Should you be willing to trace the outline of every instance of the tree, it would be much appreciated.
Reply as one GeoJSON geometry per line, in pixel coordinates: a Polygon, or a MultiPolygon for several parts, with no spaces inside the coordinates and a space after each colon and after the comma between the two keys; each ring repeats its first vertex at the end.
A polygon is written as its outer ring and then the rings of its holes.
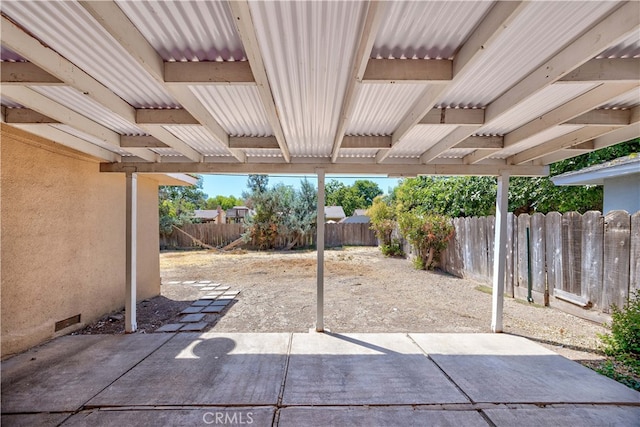
{"type": "Polygon", "coordinates": [[[384,193],[375,182],[367,180],[356,180],[352,186],[347,186],[336,180],[330,180],[326,186],[325,190],[326,194],[326,202],[327,206],[342,206],[344,211],[347,216],[353,215],[355,209],[365,209],[371,206],[375,197],[384,193]]]}
{"type": "Polygon", "coordinates": [[[250,194],[263,193],[267,191],[269,178],[268,175],[253,174],[248,176],[247,186],[250,194]]]}
{"type": "Polygon", "coordinates": [[[180,226],[185,223],[189,223],[193,221],[193,213],[195,209],[200,209],[204,207],[207,196],[202,190],[203,184],[202,177],[199,176],[196,185],[192,186],[159,186],[159,216],[160,234],[167,235],[171,233],[173,226],[180,226]]]}
{"type": "Polygon", "coordinates": [[[236,206],[240,206],[244,204],[244,200],[242,198],[238,198],[232,195],[228,196],[218,195],[217,196],[208,198],[205,204],[205,208],[211,210],[215,209],[219,206],[224,210],[230,209],[236,206]]]}

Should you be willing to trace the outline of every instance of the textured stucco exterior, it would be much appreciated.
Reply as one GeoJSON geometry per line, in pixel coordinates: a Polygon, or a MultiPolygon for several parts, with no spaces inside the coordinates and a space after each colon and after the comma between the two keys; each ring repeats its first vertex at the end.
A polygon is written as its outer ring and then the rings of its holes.
{"type": "MultiPolygon", "coordinates": [[[[58,335],[68,333],[113,310],[123,307],[125,300],[125,178],[123,174],[99,173],[99,162],[91,157],[3,124],[0,145],[1,167],[1,253],[1,324],[3,357],[23,350],[58,335]],[[55,333],[55,322],[81,314],[81,323],[55,333]]],[[[138,180],[137,278],[138,284],[138,300],[157,295],[160,291],[157,192],[158,182],[139,175],[138,180]]]]}

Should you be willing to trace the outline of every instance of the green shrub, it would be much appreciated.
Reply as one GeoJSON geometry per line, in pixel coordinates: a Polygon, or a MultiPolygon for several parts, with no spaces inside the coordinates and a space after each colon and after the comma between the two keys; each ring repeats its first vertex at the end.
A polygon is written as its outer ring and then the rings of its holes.
{"type": "Polygon", "coordinates": [[[603,343],[605,353],[609,355],[617,355],[628,354],[636,357],[640,356],[640,292],[636,291],[630,295],[628,302],[621,309],[612,304],[612,314],[611,333],[599,336],[603,343]]]}
{"type": "Polygon", "coordinates": [[[398,239],[392,239],[390,244],[381,244],[381,251],[384,256],[391,257],[404,257],[404,252],[402,246],[402,242],[398,239]]]}
{"type": "Polygon", "coordinates": [[[454,229],[451,219],[445,216],[434,214],[423,214],[412,211],[402,212],[398,215],[398,223],[402,234],[414,248],[416,253],[416,260],[414,260],[414,266],[418,269],[432,269],[436,267],[439,259],[440,252],[446,248],[448,242],[453,236],[454,229]]]}

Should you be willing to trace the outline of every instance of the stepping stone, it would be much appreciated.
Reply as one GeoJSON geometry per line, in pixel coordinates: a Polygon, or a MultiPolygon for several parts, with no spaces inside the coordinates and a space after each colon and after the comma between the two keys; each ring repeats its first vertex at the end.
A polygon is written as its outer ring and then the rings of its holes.
{"type": "Polygon", "coordinates": [[[230,287],[228,286],[220,286],[215,289],[221,291],[226,291],[230,289],[230,287]]]}
{"type": "Polygon", "coordinates": [[[211,284],[211,281],[207,280],[201,280],[197,282],[200,284],[211,284]]]}
{"type": "Polygon", "coordinates": [[[226,299],[220,299],[215,301],[210,305],[215,306],[225,306],[232,302],[234,300],[225,298],[226,299]]]}
{"type": "Polygon", "coordinates": [[[196,283],[191,286],[199,287],[203,287],[207,285],[204,284],[196,283]]]}
{"type": "Polygon", "coordinates": [[[209,286],[208,286],[201,287],[201,290],[204,291],[210,291],[216,289],[213,287],[209,286]]]}
{"type": "Polygon", "coordinates": [[[227,291],[222,294],[222,297],[234,297],[236,296],[241,292],[237,291],[231,292],[227,291]]]}
{"type": "Polygon", "coordinates": [[[205,328],[207,327],[208,323],[206,322],[201,322],[197,323],[190,323],[184,326],[181,330],[182,331],[201,331],[205,328]]]}
{"type": "Polygon", "coordinates": [[[190,305],[195,306],[207,306],[211,304],[212,300],[201,299],[196,301],[195,301],[190,305]]]}
{"type": "Polygon", "coordinates": [[[227,306],[223,305],[209,305],[211,306],[204,307],[201,312],[202,313],[219,313],[227,306]]]}
{"type": "Polygon", "coordinates": [[[183,282],[182,283],[182,284],[189,285],[195,284],[197,282],[195,281],[185,281],[183,282]]]}
{"type": "Polygon", "coordinates": [[[185,325],[183,324],[178,324],[175,323],[171,324],[166,324],[159,328],[154,331],[156,332],[175,332],[177,331],[185,325]]]}
{"type": "Polygon", "coordinates": [[[202,300],[215,300],[220,295],[216,295],[208,294],[200,298],[202,300]]]}
{"type": "Polygon", "coordinates": [[[183,318],[179,320],[179,322],[184,323],[193,323],[200,322],[205,316],[205,314],[199,313],[195,314],[189,314],[184,316],[183,318]]]}
{"type": "Polygon", "coordinates": [[[174,285],[182,283],[179,281],[171,281],[166,283],[166,284],[170,285],[174,285]]]}
{"type": "Polygon", "coordinates": [[[219,296],[223,294],[223,292],[215,290],[214,289],[206,295],[219,296]]]}
{"type": "Polygon", "coordinates": [[[202,306],[191,306],[181,311],[181,314],[189,314],[198,313],[202,310],[202,306]]]}

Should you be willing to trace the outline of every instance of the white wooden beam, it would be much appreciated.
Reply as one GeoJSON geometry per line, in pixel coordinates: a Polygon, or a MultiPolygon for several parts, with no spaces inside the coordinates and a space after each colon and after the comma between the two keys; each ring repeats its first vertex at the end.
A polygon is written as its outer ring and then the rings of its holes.
{"type": "Polygon", "coordinates": [[[615,125],[622,126],[630,124],[631,110],[625,110],[601,109],[595,109],[578,116],[565,122],[564,124],[598,126],[610,126],[615,125]]]}
{"type": "Polygon", "coordinates": [[[627,92],[637,86],[637,82],[631,83],[611,83],[603,84],[544,114],[532,121],[508,134],[504,138],[504,147],[510,147],[553,126],[566,122],[589,111],[602,104],[618,96],[627,92]]]}
{"type": "Polygon", "coordinates": [[[280,147],[275,137],[273,136],[266,137],[230,137],[229,148],[240,149],[279,149],[280,147]]]}
{"type": "Polygon", "coordinates": [[[181,140],[167,130],[161,125],[145,125],[145,129],[154,137],[158,139],[194,162],[202,162],[204,159],[203,155],[181,140]]]}
{"type": "Polygon", "coordinates": [[[120,139],[120,146],[125,149],[130,148],[170,148],[169,146],[157,138],[151,135],[137,136],[122,135],[120,139]]]}
{"type": "Polygon", "coordinates": [[[449,60],[427,59],[369,59],[362,80],[363,83],[390,84],[402,83],[407,84],[426,83],[437,84],[450,82],[453,76],[453,61],[449,60]]]}
{"type": "Polygon", "coordinates": [[[324,159],[309,159],[305,162],[294,162],[288,163],[271,161],[266,163],[231,163],[225,162],[217,163],[215,158],[201,163],[189,162],[173,162],[153,163],[135,162],[121,163],[101,163],[101,172],[124,172],[132,167],[141,173],[219,173],[252,174],[260,173],[267,174],[315,174],[318,167],[324,168],[326,174],[375,174],[386,175],[390,174],[472,176],[476,175],[491,176],[496,176],[502,171],[509,171],[511,176],[547,176],[548,168],[544,166],[524,165],[519,166],[502,164],[481,164],[475,165],[453,164],[433,164],[425,165],[414,163],[365,164],[361,163],[331,163],[330,158],[324,159]]]}
{"type": "Polygon", "coordinates": [[[216,84],[255,84],[255,80],[249,62],[245,61],[225,62],[212,62],[168,62],[164,63],[164,81],[169,84],[207,85],[216,84]]]}
{"type": "Polygon", "coordinates": [[[366,68],[384,11],[387,7],[386,3],[377,1],[369,2],[363,27],[354,57],[346,89],[341,108],[340,116],[336,133],[334,137],[331,156],[332,162],[336,162],[344,139],[347,126],[352,116],[358,93],[359,85],[364,76],[366,68]]]}
{"type": "Polygon", "coordinates": [[[98,146],[90,142],[65,132],[49,125],[43,124],[12,124],[10,125],[22,129],[36,135],[86,154],[90,155],[108,162],[120,162],[122,156],[98,146]]]}
{"type": "Polygon", "coordinates": [[[457,144],[452,148],[469,149],[502,149],[504,144],[502,136],[470,136],[457,144]]]}
{"type": "MultiPolygon", "coordinates": [[[[130,123],[135,123],[136,113],[135,109],[106,87],[66,59],[27,33],[3,16],[2,19],[1,32],[2,44],[31,61],[32,67],[36,67],[76,89],[130,123]]],[[[159,157],[151,151],[141,149],[136,151],[139,157],[149,160],[159,157]]],[[[75,122],[64,122],[73,127],[77,127],[75,122]]],[[[32,74],[38,71],[31,71],[32,74]]]]}
{"type": "Polygon", "coordinates": [[[341,146],[342,149],[354,149],[365,148],[378,149],[391,148],[391,136],[344,136],[341,146]]]}
{"type": "Polygon", "coordinates": [[[2,95],[45,116],[49,117],[61,123],[65,123],[79,130],[102,140],[116,147],[120,147],[120,135],[113,131],[64,106],[41,94],[27,87],[19,86],[8,86],[2,88],[2,95]]]}
{"type": "Polygon", "coordinates": [[[283,155],[285,161],[290,162],[290,153],[284,135],[278,112],[266,72],[250,11],[249,5],[246,0],[229,2],[230,8],[234,16],[234,22],[239,34],[258,88],[259,94],[267,116],[268,121],[277,140],[283,155]]]}
{"type": "MultiPolygon", "coordinates": [[[[504,136],[504,147],[506,148],[515,146],[529,138],[545,130],[568,121],[592,110],[596,107],[614,98],[631,90],[638,83],[607,83],[599,86],[550,111],[504,136]]],[[[477,163],[492,155],[494,153],[481,152],[477,151],[465,157],[465,161],[469,164],[477,163]]]]}
{"type": "Polygon", "coordinates": [[[484,109],[472,109],[434,108],[427,113],[417,124],[437,125],[439,124],[448,125],[480,125],[484,124],[484,109]]]}
{"type": "Polygon", "coordinates": [[[504,297],[507,233],[508,190],[509,186],[509,173],[504,171],[498,177],[496,203],[496,214],[495,223],[493,279],[492,306],[492,319],[491,330],[495,333],[499,333],[503,331],[503,309],[504,297]]]}
{"type": "Polygon", "coordinates": [[[316,323],[315,328],[316,332],[324,332],[324,251],[325,241],[324,237],[325,221],[325,171],[322,169],[317,169],[318,188],[317,193],[317,217],[316,232],[317,262],[317,286],[316,309],[316,323]]]}
{"type": "MultiPolygon", "coordinates": [[[[151,45],[117,5],[114,1],[81,1],[80,3],[127,52],[133,58],[159,83],[201,124],[207,128],[213,136],[221,142],[224,146],[228,147],[228,134],[186,85],[167,85],[164,80],[164,62],[151,45]]],[[[192,148],[185,144],[172,147],[189,158],[193,158],[193,151],[183,149],[186,147],[192,148]]],[[[234,150],[229,150],[232,155],[242,162],[246,160],[245,154],[234,150]]],[[[164,142],[170,145],[179,139],[175,138],[164,142]]],[[[159,128],[155,127],[148,130],[152,133],[159,128]]],[[[162,136],[153,135],[161,140],[162,136]]],[[[145,130],[147,125],[141,125],[145,130]]]]}
{"type": "Polygon", "coordinates": [[[477,125],[476,124],[475,129],[472,127],[458,127],[427,150],[420,156],[420,162],[424,164],[431,162],[444,152],[449,149],[466,140],[469,136],[471,134],[481,126],[477,125]]]}
{"type": "Polygon", "coordinates": [[[134,333],[137,329],[137,316],[136,312],[137,294],[137,173],[126,172],[125,199],[125,262],[125,333],[134,333]]]}
{"type": "Polygon", "coordinates": [[[183,109],[136,109],[136,124],[143,125],[196,125],[200,124],[187,110],[183,109]]]}
{"type": "Polygon", "coordinates": [[[508,164],[522,164],[539,158],[563,149],[571,147],[592,139],[620,128],[617,126],[598,126],[596,127],[585,127],[561,136],[557,137],[512,156],[507,159],[508,164]]]}
{"type": "Polygon", "coordinates": [[[65,83],[56,77],[45,71],[33,63],[27,62],[2,62],[2,66],[0,67],[1,81],[2,85],[58,85],[62,85],[65,83]]]}
{"type": "Polygon", "coordinates": [[[640,126],[636,123],[630,125],[594,139],[594,149],[599,149],[603,148],[640,137],[640,126]]]}
{"type": "Polygon", "coordinates": [[[58,121],[29,108],[10,108],[6,110],[4,122],[11,124],[56,124],[61,123],[58,121]]]}
{"type": "Polygon", "coordinates": [[[557,83],[573,83],[596,82],[629,82],[638,81],[640,73],[640,58],[625,58],[607,59],[591,59],[579,67],[573,70],[560,79],[557,83]]]}
{"type": "MultiPolygon", "coordinates": [[[[471,35],[454,58],[453,65],[453,78],[449,85],[430,85],[424,92],[421,97],[405,116],[392,136],[392,142],[394,146],[431,110],[447,87],[464,78],[465,74],[471,67],[485,56],[487,49],[510,24],[524,8],[523,2],[497,2],[492,8],[471,35]]],[[[442,152],[472,135],[477,128],[469,127],[468,133],[464,135],[459,131],[456,135],[461,137],[456,141],[448,140],[451,145],[441,144],[437,148],[442,150],[438,153],[432,147],[420,157],[426,164],[429,158],[434,159],[442,152]]],[[[381,152],[377,159],[380,163],[385,160],[392,150],[381,152]]]]}
{"type": "Polygon", "coordinates": [[[625,39],[638,30],[640,23],[640,2],[631,1],[624,4],[526,77],[494,101],[486,108],[485,117],[487,124],[511,109],[524,102],[532,96],[571,72],[573,70],[595,57],[607,48],[625,39]]]}
{"type": "Polygon", "coordinates": [[[570,147],[556,151],[534,161],[535,164],[543,165],[547,165],[563,160],[574,157],[593,151],[593,149],[583,149],[574,147],[570,147]]]}

